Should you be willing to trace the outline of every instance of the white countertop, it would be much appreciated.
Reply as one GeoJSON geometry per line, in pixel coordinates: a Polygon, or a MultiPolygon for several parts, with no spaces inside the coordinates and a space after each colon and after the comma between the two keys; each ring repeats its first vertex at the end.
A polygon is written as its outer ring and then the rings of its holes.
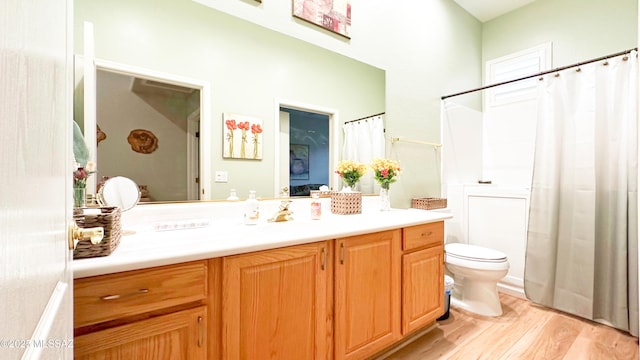
{"type": "MultiPolygon", "coordinates": [[[[209,206],[204,212],[202,205],[197,205],[200,209],[187,209],[182,205],[174,205],[161,210],[179,220],[191,218],[206,218],[210,226],[200,228],[165,231],[154,231],[150,225],[134,226],[135,221],[127,220],[123,214],[123,230],[134,230],[135,234],[122,236],[120,244],[110,256],[74,260],[72,264],[75,279],[79,278],[218,257],[314,242],[440,221],[452,217],[448,213],[413,209],[381,211],[375,206],[363,206],[363,214],[345,215],[334,215],[324,209],[321,220],[311,220],[306,209],[307,203],[303,201],[297,203],[298,211],[294,212],[294,220],[286,222],[266,222],[271,212],[262,212],[260,222],[256,225],[244,225],[241,216],[217,216],[222,212],[237,215],[240,204],[224,208],[220,205],[208,205],[215,207],[216,215],[211,215],[209,206]]],[[[149,217],[138,213],[136,218],[148,221],[149,217]]],[[[277,202],[260,208],[273,208],[277,202]]],[[[153,211],[159,211],[160,207],[155,207],[153,211]]]]}

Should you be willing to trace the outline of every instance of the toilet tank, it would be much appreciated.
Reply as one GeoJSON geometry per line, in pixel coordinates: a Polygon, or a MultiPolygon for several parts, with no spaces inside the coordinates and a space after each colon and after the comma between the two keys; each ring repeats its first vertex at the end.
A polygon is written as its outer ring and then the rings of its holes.
{"type": "Polygon", "coordinates": [[[523,286],[524,269],[530,192],[529,188],[503,187],[495,185],[464,186],[464,227],[465,239],[467,243],[501,251],[507,255],[510,265],[509,272],[502,282],[513,285],[519,288],[523,286]]]}

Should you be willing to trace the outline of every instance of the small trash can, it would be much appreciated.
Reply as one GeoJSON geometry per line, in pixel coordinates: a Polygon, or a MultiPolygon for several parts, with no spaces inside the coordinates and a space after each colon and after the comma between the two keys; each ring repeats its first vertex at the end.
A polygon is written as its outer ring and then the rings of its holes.
{"type": "Polygon", "coordinates": [[[449,318],[450,308],[450,300],[451,294],[453,290],[454,285],[454,281],[452,277],[445,275],[444,278],[444,295],[445,313],[436,320],[438,321],[445,320],[449,318]]]}

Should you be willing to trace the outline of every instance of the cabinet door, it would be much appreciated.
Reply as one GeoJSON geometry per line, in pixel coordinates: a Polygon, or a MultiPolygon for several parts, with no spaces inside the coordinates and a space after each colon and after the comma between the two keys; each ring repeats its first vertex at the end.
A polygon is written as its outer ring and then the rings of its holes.
{"type": "Polygon", "coordinates": [[[206,326],[207,319],[206,306],[196,308],[156,317],[117,327],[82,335],[74,338],[74,359],[135,359],[180,360],[207,359],[207,340],[206,326]]]}
{"type": "Polygon", "coordinates": [[[444,313],[444,286],[443,282],[444,272],[444,247],[442,245],[403,255],[402,272],[403,285],[402,290],[402,330],[405,335],[432,322],[444,313]]]}
{"type": "Polygon", "coordinates": [[[228,257],[223,258],[223,316],[222,342],[223,359],[233,360],[238,359],[276,359],[280,360],[327,359],[330,353],[331,319],[329,308],[330,292],[330,276],[331,270],[327,258],[329,254],[328,241],[228,257]]]}
{"type": "Polygon", "coordinates": [[[335,359],[363,359],[383,349],[400,338],[400,284],[401,234],[399,230],[381,232],[346,238],[336,240],[335,273],[335,359]]]}

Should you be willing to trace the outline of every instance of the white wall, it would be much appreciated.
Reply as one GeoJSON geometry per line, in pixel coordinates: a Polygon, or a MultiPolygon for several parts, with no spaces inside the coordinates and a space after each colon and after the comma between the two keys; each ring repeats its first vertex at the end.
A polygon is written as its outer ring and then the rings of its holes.
{"type": "Polygon", "coordinates": [[[488,180],[497,185],[511,187],[530,187],[533,168],[534,151],[537,117],[537,99],[534,99],[496,106],[486,107],[483,113],[483,180],[488,180]]]}
{"type": "Polygon", "coordinates": [[[98,144],[98,177],[127,176],[140,185],[147,185],[153,201],[164,201],[183,200],[187,198],[187,143],[186,120],[188,104],[186,98],[170,100],[175,113],[173,121],[150,105],[138,95],[130,91],[131,77],[103,71],[97,71],[97,123],[108,138],[98,144]],[[137,153],[133,151],[127,139],[130,131],[136,129],[150,130],[158,139],[158,149],[150,154],[137,153]],[[177,118],[182,112],[182,120],[177,118]]]}
{"type": "Polygon", "coordinates": [[[442,125],[442,162],[443,194],[447,193],[446,188],[447,184],[473,184],[482,179],[483,173],[483,113],[477,110],[450,101],[446,101],[443,108],[442,125]]]}

